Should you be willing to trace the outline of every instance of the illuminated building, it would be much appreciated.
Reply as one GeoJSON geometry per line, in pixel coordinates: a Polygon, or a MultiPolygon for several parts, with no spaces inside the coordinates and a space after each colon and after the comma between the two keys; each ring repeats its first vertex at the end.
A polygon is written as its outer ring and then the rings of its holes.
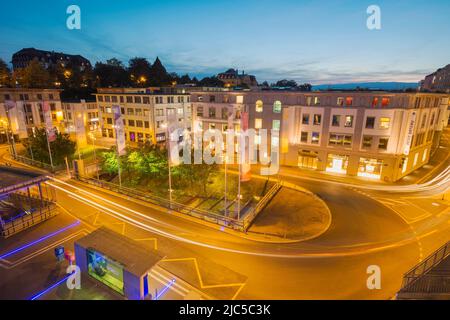
{"type": "Polygon", "coordinates": [[[231,110],[249,113],[249,127],[255,129],[280,129],[281,164],[303,168],[353,176],[380,179],[384,181],[396,181],[427,163],[431,152],[436,146],[448,117],[449,96],[444,94],[373,92],[322,92],[237,91],[233,92],[193,92],[191,100],[193,105],[193,129],[203,130],[212,128],[224,130],[227,126],[226,113],[231,110]]]}

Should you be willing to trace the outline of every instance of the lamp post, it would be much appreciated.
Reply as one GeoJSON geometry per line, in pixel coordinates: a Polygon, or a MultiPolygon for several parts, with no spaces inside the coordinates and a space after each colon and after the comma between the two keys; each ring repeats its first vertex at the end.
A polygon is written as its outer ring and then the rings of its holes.
{"type": "Polygon", "coordinates": [[[169,129],[167,124],[162,124],[162,127],[166,129],[166,143],[168,155],[168,165],[169,193],[169,207],[171,210],[172,204],[172,190],[171,171],[171,163],[170,146],[170,142],[169,129]]]}
{"type": "Polygon", "coordinates": [[[97,159],[96,155],[96,151],[95,140],[96,140],[95,135],[91,132],[90,131],[89,135],[92,141],[94,155],[94,159],[96,168],[96,172],[97,180],[99,180],[99,175],[97,159]]]}

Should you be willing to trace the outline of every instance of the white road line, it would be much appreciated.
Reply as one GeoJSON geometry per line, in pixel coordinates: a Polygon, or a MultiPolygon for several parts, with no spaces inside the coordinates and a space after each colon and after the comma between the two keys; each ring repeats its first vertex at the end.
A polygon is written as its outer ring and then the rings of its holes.
{"type": "MultiPolygon", "coordinates": [[[[155,280],[164,285],[168,285],[166,284],[171,281],[171,279],[166,281],[161,279],[155,275],[151,273],[150,274],[151,278],[155,280]]],[[[172,286],[167,287],[171,290],[175,292],[183,297],[184,297],[188,294],[180,292],[178,289],[174,288],[174,285],[170,285],[172,286]]]]}

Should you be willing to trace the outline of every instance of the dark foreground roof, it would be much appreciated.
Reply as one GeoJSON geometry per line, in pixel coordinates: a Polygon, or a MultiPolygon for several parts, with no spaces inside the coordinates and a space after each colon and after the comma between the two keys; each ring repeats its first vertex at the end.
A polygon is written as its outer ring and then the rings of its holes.
{"type": "Polygon", "coordinates": [[[48,177],[40,172],[32,171],[24,169],[5,166],[0,166],[0,195],[4,193],[8,193],[21,188],[28,186],[30,186],[43,181],[48,180],[48,177]]]}
{"type": "Polygon", "coordinates": [[[94,250],[121,264],[128,271],[135,275],[141,276],[147,272],[163,258],[153,250],[147,249],[138,242],[104,227],[101,227],[84,237],[76,241],[76,244],[84,248],[89,248],[94,250]]]}

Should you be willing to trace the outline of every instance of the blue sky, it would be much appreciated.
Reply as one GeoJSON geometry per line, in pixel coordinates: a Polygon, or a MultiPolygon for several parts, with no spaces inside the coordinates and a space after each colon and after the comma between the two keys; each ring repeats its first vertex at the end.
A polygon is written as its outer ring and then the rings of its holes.
{"type": "Polygon", "coordinates": [[[450,63],[450,0],[345,1],[275,0],[166,0],[162,1],[142,0],[73,0],[41,1],[22,0],[2,2],[3,19],[0,23],[0,57],[9,63],[12,53],[24,47],[31,47],[83,55],[93,62],[116,57],[126,62],[133,56],[143,56],[152,61],[158,55],[170,71],[201,76],[214,74],[231,67],[256,75],[259,81],[287,78],[315,84],[363,81],[399,81],[414,82],[438,68],[450,63]],[[372,4],[380,5],[382,29],[374,31],[366,29],[366,8],[372,4]],[[67,30],[66,25],[66,7],[72,3],[81,7],[81,30],[67,30]]]}

